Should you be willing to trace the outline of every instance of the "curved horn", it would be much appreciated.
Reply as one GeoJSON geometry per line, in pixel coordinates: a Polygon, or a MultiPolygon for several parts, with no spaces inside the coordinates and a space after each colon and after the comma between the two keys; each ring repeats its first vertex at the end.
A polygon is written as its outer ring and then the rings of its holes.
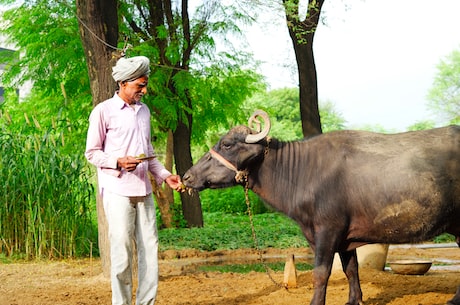
{"type": "Polygon", "coordinates": [[[270,120],[268,115],[265,111],[261,110],[256,110],[253,114],[249,119],[248,122],[248,126],[251,128],[254,123],[256,127],[257,134],[250,134],[246,136],[245,141],[247,143],[255,143],[261,140],[267,136],[269,132],[271,127],[270,120]],[[262,132],[261,129],[261,122],[256,118],[260,117],[264,119],[263,120],[264,126],[262,132]]]}

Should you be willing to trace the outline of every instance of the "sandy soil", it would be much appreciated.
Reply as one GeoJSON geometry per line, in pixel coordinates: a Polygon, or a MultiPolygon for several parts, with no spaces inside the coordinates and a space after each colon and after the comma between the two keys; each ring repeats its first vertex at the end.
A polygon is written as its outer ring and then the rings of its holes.
{"type": "MultiPolygon", "coordinates": [[[[161,254],[160,269],[160,283],[156,305],[200,305],[223,304],[227,305],[238,304],[268,305],[277,304],[309,304],[313,291],[311,271],[298,272],[297,288],[286,290],[275,285],[266,273],[252,272],[248,274],[205,272],[197,271],[196,265],[202,263],[203,259],[214,261],[234,260],[239,258],[245,261],[258,256],[254,251],[239,250],[227,252],[221,251],[209,253],[200,253],[195,251],[167,252],[161,254]]],[[[110,304],[111,295],[109,280],[102,276],[99,260],[88,260],[0,264],[0,305],[83,305],[110,304]]],[[[455,248],[427,249],[403,248],[390,248],[388,261],[404,258],[427,258],[435,261],[435,265],[426,275],[420,276],[397,275],[390,271],[378,271],[362,269],[360,273],[365,305],[443,305],[452,297],[460,283],[460,250],[455,248]],[[452,267],[442,266],[453,261],[459,265],[452,267]]],[[[334,272],[330,278],[327,296],[327,305],[345,304],[347,300],[348,288],[344,275],[340,272],[334,272]]],[[[264,257],[268,258],[279,255],[284,258],[289,252],[295,254],[298,261],[311,256],[308,249],[279,250],[273,249],[264,253],[264,257]]],[[[280,283],[283,281],[283,272],[270,273],[274,280],[280,283]]]]}

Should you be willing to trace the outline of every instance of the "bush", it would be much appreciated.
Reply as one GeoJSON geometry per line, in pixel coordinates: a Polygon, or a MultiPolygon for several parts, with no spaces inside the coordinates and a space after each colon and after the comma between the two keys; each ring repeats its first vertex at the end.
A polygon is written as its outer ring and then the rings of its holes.
{"type": "Polygon", "coordinates": [[[3,186],[0,195],[0,254],[11,256],[25,255],[28,259],[41,257],[54,258],[74,257],[89,254],[90,249],[96,249],[97,231],[91,221],[91,205],[94,201],[94,191],[86,170],[87,163],[84,158],[83,153],[74,148],[73,153],[64,152],[64,138],[61,132],[52,127],[44,128],[35,120],[33,125],[29,122],[22,126],[13,124],[10,117],[6,114],[0,122],[0,144],[3,149],[0,158],[0,176],[3,186]]]}
{"type": "MultiPolygon", "coordinates": [[[[237,215],[218,212],[214,213],[204,213],[204,227],[187,229],[183,228],[165,229],[159,231],[160,251],[175,249],[175,250],[188,249],[196,249],[201,251],[230,250],[245,248],[256,248],[255,242],[250,221],[249,215],[237,215]]],[[[257,243],[260,249],[273,248],[293,248],[308,247],[308,244],[298,225],[286,216],[279,213],[264,213],[254,215],[253,220],[257,243]]]]}
{"type": "MultiPolygon", "coordinates": [[[[201,192],[200,196],[202,204],[202,208],[203,212],[211,213],[218,212],[234,214],[241,214],[247,212],[247,206],[244,189],[240,186],[230,187],[232,188],[220,189],[208,189],[201,192]]],[[[260,214],[269,211],[269,209],[259,197],[251,191],[249,191],[248,195],[252,213],[255,214],[260,214]]]]}

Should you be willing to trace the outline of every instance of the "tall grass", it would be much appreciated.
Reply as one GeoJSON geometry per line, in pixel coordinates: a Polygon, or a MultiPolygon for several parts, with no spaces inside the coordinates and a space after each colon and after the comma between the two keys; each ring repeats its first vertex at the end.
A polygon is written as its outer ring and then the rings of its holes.
{"type": "Polygon", "coordinates": [[[36,120],[32,121],[25,115],[27,124],[13,132],[9,126],[11,119],[5,114],[2,118],[0,141],[2,152],[0,156],[0,178],[3,184],[0,195],[0,254],[7,256],[25,256],[30,259],[39,257],[54,258],[72,257],[87,254],[92,245],[96,232],[92,229],[90,204],[93,198],[93,188],[86,174],[85,168],[87,164],[82,153],[74,150],[71,154],[62,152],[65,145],[64,133],[51,127],[45,131],[36,120]]]}

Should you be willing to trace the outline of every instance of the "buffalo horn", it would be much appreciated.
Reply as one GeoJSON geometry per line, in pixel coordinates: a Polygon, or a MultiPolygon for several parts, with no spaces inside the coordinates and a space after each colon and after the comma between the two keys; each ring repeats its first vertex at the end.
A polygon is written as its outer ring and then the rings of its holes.
{"type": "Polygon", "coordinates": [[[245,141],[247,143],[255,143],[261,140],[267,136],[269,132],[271,127],[270,120],[268,115],[265,111],[261,110],[256,110],[250,118],[249,117],[248,124],[249,128],[252,128],[253,123],[254,125],[255,123],[256,127],[257,134],[250,134],[246,136],[245,141]],[[259,117],[263,118],[264,126],[262,131],[261,129],[261,123],[257,118],[259,117]]]}

